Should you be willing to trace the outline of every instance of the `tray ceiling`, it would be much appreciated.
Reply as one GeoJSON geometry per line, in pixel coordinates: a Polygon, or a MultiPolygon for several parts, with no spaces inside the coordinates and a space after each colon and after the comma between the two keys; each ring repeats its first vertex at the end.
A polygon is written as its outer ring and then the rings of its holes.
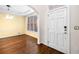
{"type": "Polygon", "coordinates": [[[24,16],[30,14],[31,13],[35,13],[35,11],[30,7],[26,5],[9,5],[9,7],[6,5],[0,5],[0,12],[7,12],[12,14],[24,16]]]}

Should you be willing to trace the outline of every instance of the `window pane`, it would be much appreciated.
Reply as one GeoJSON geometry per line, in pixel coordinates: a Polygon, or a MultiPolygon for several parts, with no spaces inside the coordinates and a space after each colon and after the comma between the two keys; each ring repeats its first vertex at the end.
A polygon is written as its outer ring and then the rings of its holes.
{"type": "Polygon", "coordinates": [[[28,21],[27,26],[28,30],[31,31],[37,32],[37,16],[35,15],[36,16],[32,16],[28,17],[28,21]]]}

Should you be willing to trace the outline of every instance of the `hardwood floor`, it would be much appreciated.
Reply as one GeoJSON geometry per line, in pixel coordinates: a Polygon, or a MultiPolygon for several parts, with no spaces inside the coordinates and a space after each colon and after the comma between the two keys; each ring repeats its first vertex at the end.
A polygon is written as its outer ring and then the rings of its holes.
{"type": "Polygon", "coordinates": [[[49,47],[43,44],[38,45],[36,42],[37,42],[37,39],[27,35],[20,35],[18,36],[11,37],[7,38],[4,38],[0,39],[0,54],[63,54],[63,53],[49,47]]]}

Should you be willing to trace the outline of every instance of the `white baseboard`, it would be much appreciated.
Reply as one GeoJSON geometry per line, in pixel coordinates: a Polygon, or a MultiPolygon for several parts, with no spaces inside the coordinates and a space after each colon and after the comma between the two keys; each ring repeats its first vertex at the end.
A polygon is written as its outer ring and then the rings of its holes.
{"type": "Polygon", "coordinates": [[[16,34],[14,35],[4,36],[0,37],[0,39],[3,38],[11,37],[20,35],[24,35],[22,34],[16,34]]]}

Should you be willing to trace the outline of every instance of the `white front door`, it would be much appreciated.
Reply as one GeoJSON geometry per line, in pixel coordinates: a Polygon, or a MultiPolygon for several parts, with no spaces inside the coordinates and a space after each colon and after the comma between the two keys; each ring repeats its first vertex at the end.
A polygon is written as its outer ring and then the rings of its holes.
{"type": "Polygon", "coordinates": [[[61,8],[54,10],[49,14],[48,25],[48,39],[47,37],[48,41],[48,44],[49,46],[58,50],[65,53],[69,53],[69,42],[68,33],[69,35],[68,28],[68,20],[67,15],[68,17],[67,12],[67,7],[62,7],[64,8],[61,8]]]}

